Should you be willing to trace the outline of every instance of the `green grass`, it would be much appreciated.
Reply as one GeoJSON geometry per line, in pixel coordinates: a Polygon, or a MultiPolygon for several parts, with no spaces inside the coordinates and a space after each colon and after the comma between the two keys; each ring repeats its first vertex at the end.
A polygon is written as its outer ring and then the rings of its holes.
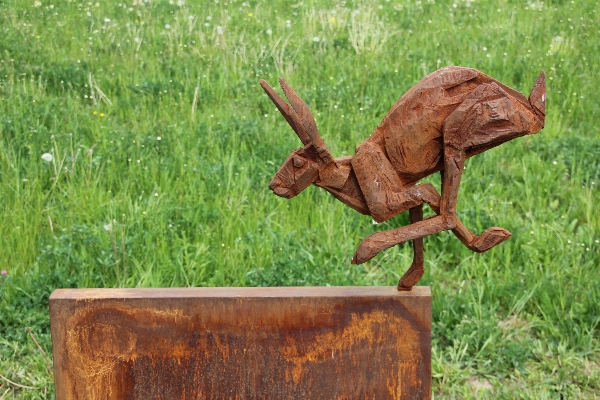
{"type": "Polygon", "coordinates": [[[291,201],[273,196],[266,185],[288,153],[301,144],[257,84],[261,77],[273,84],[282,75],[314,111],[322,135],[335,155],[353,154],[355,146],[368,137],[397,98],[428,73],[448,64],[474,67],[527,94],[540,70],[547,72],[548,100],[546,127],[540,134],[516,140],[467,161],[458,208],[461,220],[478,233],[490,226],[505,226],[514,236],[485,254],[473,254],[448,232],[426,238],[427,273],[420,282],[433,288],[433,385],[436,398],[596,398],[600,392],[600,217],[596,210],[600,199],[599,63],[600,6],[592,1],[497,2],[433,1],[386,2],[264,1],[153,1],[101,2],[0,0],[0,267],[9,273],[0,277],[0,374],[28,390],[0,380],[0,398],[53,398],[53,376],[33,337],[51,357],[47,297],[57,287],[124,287],[294,285],[394,285],[410,263],[410,245],[399,246],[358,267],[349,264],[356,245],[370,233],[408,223],[406,214],[378,226],[313,186],[291,201]],[[53,162],[42,161],[42,153],[52,153],[53,162]]]}

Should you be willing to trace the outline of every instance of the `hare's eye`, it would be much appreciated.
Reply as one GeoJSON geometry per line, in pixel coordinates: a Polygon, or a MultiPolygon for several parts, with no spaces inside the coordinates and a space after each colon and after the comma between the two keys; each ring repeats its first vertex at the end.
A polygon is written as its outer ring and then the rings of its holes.
{"type": "Polygon", "coordinates": [[[306,161],[300,157],[296,156],[294,157],[293,158],[293,163],[296,168],[298,168],[302,167],[305,163],[306,161]]]}

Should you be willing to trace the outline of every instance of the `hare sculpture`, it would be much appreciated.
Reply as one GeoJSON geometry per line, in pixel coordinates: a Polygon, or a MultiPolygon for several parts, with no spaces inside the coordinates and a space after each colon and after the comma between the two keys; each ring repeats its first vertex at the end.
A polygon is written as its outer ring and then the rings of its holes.
{"type": "Polygon", "coordinates": [[[424,273],[423,237],[450,229],[464,245],[476,252],[483,252],[508,239],[512,233],[503,228],[492,227],[477,236],[465,227],[457,217],[456,204],[465,159],[518,137],[539,132],[544,127],[546,90],[544,72],[540,73],[528,99],[524,95],[475,69],[454,66],[441,69],[426,76],[396,102],[370,137],[358,146],[354,156],[334,158],[321,137],[310,109],[284,80],[280,79],[282,89],[290,103],[289,105],[262,79],[260,84],[305,146],[290,153],[268,186],[278,196],[290,199],[312,184],[324,188],[339,200],[362,214],[369,215],[377,222],[383,222],[408,209],[410,216],[410,225],[373,234],[362,241],[355,252],[352,263],[361,264],[373,258],[381,251],[409,240],[413,241],[414,256],[412,264],[399,281],[398,290],[411,290],[424,273]],[[441,196],[430,183],[418,184],[419,180],[439,171],[442,181],[441,196]],[[437,215],[424,220],[422,206],[426,202],[437,215]]]}

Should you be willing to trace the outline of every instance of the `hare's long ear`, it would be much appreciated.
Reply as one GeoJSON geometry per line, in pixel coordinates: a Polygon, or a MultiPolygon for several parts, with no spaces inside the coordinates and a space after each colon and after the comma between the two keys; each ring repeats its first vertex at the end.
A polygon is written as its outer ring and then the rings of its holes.
{"type": "Polygon", "coordinates": [[[310,138],[311,142],[317,151],[321,159],[327,164],[334,162],[334,158],[329,151],[326,146],[318,131],[314,117],[308,106],[285,81],[282,77],[279,80],[282,88],[293,109],[298,116],[301,122],[310,138]]]}
{"type": "Polygon", "coordinates": [[[304,145],[311,144],[311,139],[293,108],[288,105],[275,91],[265,80],[260,80],[260,84],[266,93],[270,98],[284,117],[290,126],[296,133],[304,145]]]}
{"type": "Polygon", "coordinates": [[[543,70],[539,75],[536,81],[528,99],[535,112],[537,116],[542,122],[542,126],[544,125],[546,109],[546,93],[545,74],[543,70]]]}

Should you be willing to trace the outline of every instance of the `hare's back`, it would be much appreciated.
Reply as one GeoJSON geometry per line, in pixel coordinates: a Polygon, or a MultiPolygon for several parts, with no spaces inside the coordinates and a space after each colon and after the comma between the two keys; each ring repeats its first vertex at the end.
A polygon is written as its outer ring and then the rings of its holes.
{"type": "Polygon", "coordinates": [[[415,182],[441,168],[442,158],[442,129],[444,121],[454,110],[474,89],[479,83],[479,72],[473,69],[460,67],[447,67],[429,75],[414,86],[395,104],[379,126],[373,136],[379,137],[384,143],[385,150],[392,164],[403,181],[407,183],[415,182]]]}

